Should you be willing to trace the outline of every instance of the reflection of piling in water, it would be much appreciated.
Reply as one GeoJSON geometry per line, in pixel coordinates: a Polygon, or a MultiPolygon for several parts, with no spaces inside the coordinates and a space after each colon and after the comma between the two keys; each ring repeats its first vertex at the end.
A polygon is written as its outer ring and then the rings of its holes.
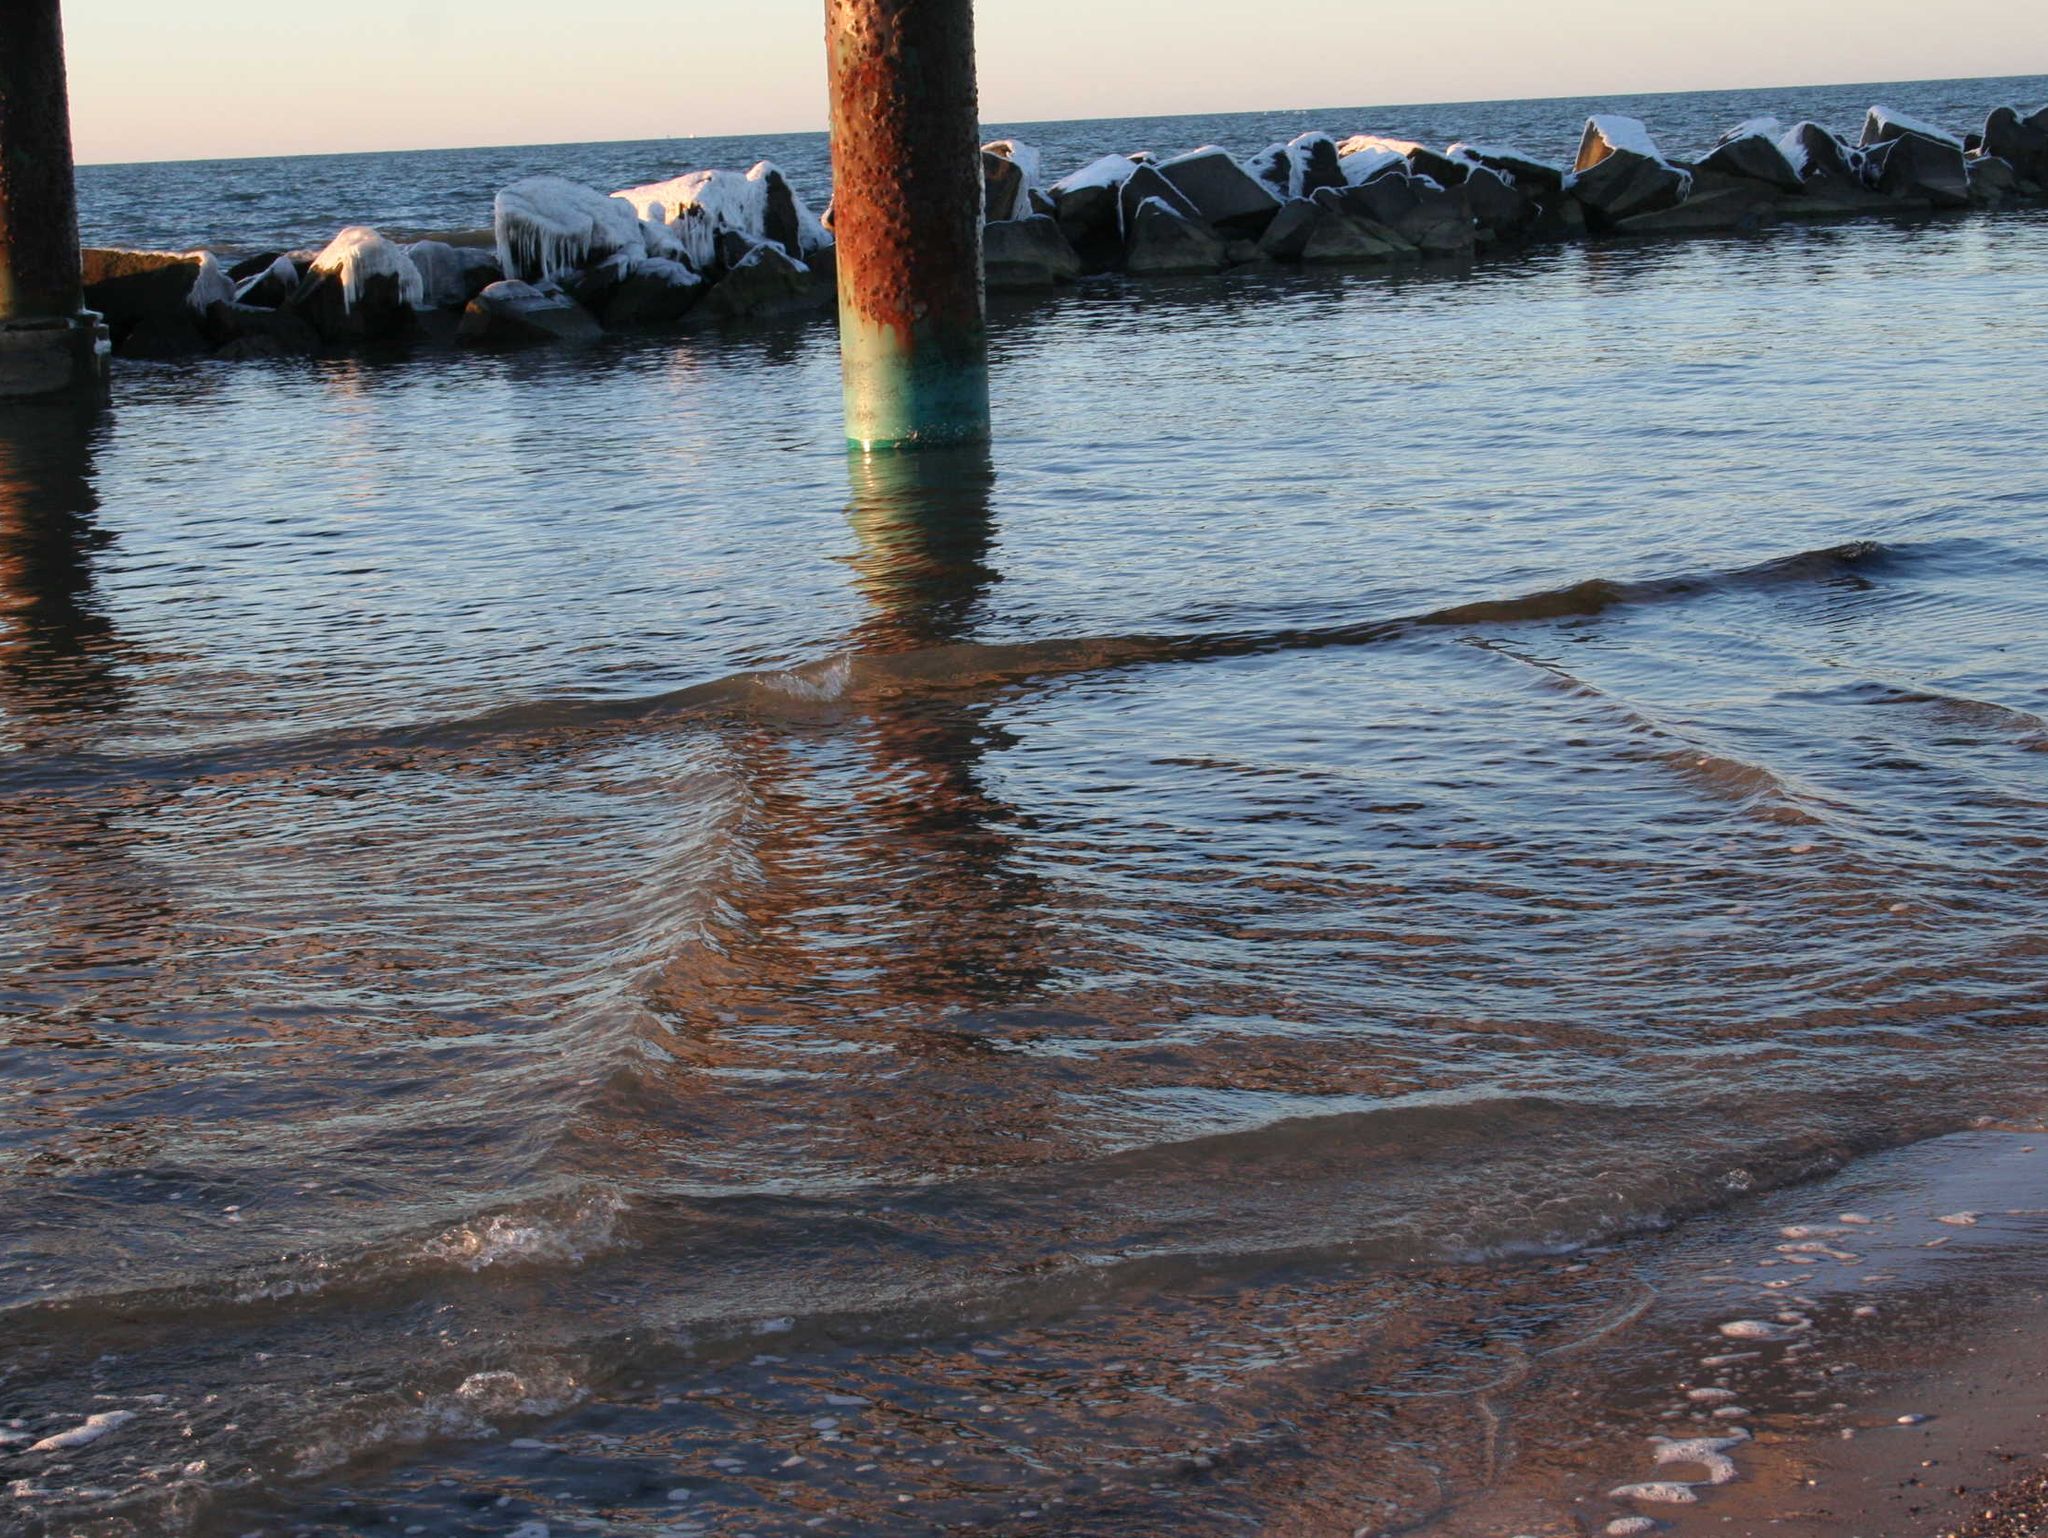
{"type": "Polygon", "coordinates": [[[853,559],[857,585],[874,612],[851,635],[853,649],[863,652],[897,652],[958,641],[966,637],[976,603],[1001,576],[986,563],[994,541],[990,505],[995,476],[987,449],[975,444],[930,449],[915,455],[849,456],[852,497],[847,514],[862,548],[853,559]]]}
{"type": "Polygon", "coordinates": [[[101,419],[91,405],[60,401],[10,404],[0,415],[0,715],[23,718],[68,716],[104,709],[116,687],[111,626],[94,601],[91,555],[112,540],[95,522],[98,503],[93,484],[93,450],[101,419]]]}
{"type": "Polygon", "coordinates": [[[971,0],[827,0],[834,174],[834,223],[848,440],[863,449],[981,441],[989,436],[989,405],[982,243],[983,194],[971,0]]]}

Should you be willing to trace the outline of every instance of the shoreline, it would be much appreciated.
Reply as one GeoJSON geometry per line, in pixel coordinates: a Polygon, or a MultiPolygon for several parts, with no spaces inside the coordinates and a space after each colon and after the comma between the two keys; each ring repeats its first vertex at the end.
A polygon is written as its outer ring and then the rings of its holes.
{"type": "Polygon", "coordinates": [[[2042,1531],[2021,1524],[2048,1471],[2048,1133],[2012,1130],[1953,1134],[1860,1160],[1835,1177],[1764,1196],[1747,1211],[1704,1220],[1573,1265],[1636,1266],[1655,1300],[1579,1364],[1540,1374],[1495,1410],[1519,1446],[1500,1478],[1419,1523],[1361,1530],[1370,1538],[1569,1537],[1660,1533],[1677,1538],[1795,1533],[1802,1538],[1988,1538],[2042,1531]],[[1749,1323],[1778,1327],[1776,1337],[1730,1339],[1749,1323]]]}

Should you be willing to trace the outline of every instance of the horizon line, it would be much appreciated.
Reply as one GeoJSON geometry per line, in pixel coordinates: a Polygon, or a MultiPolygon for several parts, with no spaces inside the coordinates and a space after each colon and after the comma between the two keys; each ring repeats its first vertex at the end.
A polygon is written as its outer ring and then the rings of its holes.
{"type": "MultiPolygon", "coordinates": [[[[1437,100],[1308,107],[1282,107],[1122,114],[1115,116],[983,120],[981,127],[1030,127],[1085,122],[1169,121],[1180,119],[1364,111],[1383,112],[1428,107],[1560,101],[1601,101],[1649,96],[1687,96],[1809,89],[1839,90],[1859,86],[1913,86],[1951,82],[2048,79],[2048,72],[1966,76],[1943,75],[1890,80],[1807,81],[1741,86],[1712,86],[1670,90],[1645,89],[1558,96],[1463,97],[1437,100]]],[[[828,134],[826,127],[667,135],[642,138],[546,140],[511,143],[433,144],[397,148],[139,159],[76,160],[79,169],[135,166],[232,164],[253,161],[324,159],[405,154],[470,153],[497,150],[530,150],[609,145],[684,143],[709,139],[782,138],[828,134]]]]}

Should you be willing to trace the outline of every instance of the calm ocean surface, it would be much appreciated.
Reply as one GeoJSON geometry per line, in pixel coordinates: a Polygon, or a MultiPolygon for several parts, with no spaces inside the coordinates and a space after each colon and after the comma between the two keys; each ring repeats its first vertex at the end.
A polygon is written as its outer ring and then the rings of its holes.
{"type": "MultiPolygon", "coordinates": [[[[859,462],[843,452],[832,326],[610,342],[588,352],[120,368],[102,418],[0,417],[0,1532],[31,1534],[1341,1533],[1439,1514],[1495,1471],[1465,1415],[1390,1422],[1397,1406],[1453,1401],[1497,1340],[1608,1329],[1639,1283],[1558,1257],[1724,1210],[1873,1152],[2048,1100],[2048,216],[2035,212],[1590,248],[1398,278],[1331,273],[1121,285],[995,306],[993,451],[859,462]],[[99,1414],[98,1440],[36,1448],[99,1414]]],[[[544,169],[607,186],[772,155],[823,198],[820,138],[87,168],[87,240],[230,249],[309,244],[358,219],[398,232],[485,224],[496,185],[544,169]]],[[[1509,141],[1564,157],[1586,104],[1540,102],[1021,128],[1059,172],[1108,149],[1257,145],[1311,127],[1509,141]]],[[[1760,111],[1851,127],[1876,99],[1964,130],[2003,100],[2048,100],[2038,78],[1625,101],[1682,153],[1760,111]]]]}

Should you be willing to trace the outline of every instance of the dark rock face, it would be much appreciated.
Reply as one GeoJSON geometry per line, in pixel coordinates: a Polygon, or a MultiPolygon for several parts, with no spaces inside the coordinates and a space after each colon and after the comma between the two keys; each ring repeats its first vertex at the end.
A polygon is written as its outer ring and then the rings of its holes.
{"type": "Polygon", "coordinates": [[[1469,173],[1469,163],[1458,161],[1421,145],[1408,152],[1407,159],[1413,173],[1426,177],[1447,188],[1463,184],[1469,173]]]}
{"type": "Polygon", "coordinates": [[[1418,255],[1417,249],[1390,229],[1356,213],[1332,200],[1319,200],[1311,205],[1318,212],[1299,259],[1309,265],[1345,265],[1386,264],[1418,255]]]}
{"type": "Polygon", "coordinates": [[[1062,233],[1090,270],[1101,271],[1114,265],[1121,253],[1120,188],[1105,186],[1084,186],[1057,195],[1055,217],[1062,233]]]}
{"type": "Polygon", "coordinates": [[[1700,169],[1731,177],[1743,179],[1795,194],[1803,190],[1804,182],[1775,141],[1761,134],[1742,134],[1724,141],[1700,161],[1700,169]]]}
{"type": "Polygon", "coordinates": [[[2025,119],[2012,107],[2000,107],[1988,116],[1982,137],[1983,154],[2008,162],[2019,177],[2037,184],[2048,184],[2048,109],[2044,109],[2033,120],[2025,119]]]}
{"type": "Polygon", "coordinates": [[[993,291],[1018,291],[1048,288],[1078,278],[1083,265],[1054,219],[1036,216],[992,223],[984,228],[984,264],[988,288],[993,291]]]}
{"type": "Polygon", "coordinates": [[[1966,162],[1972,206],[1986,208],[1998,208],[2020,195],[2021,179],[2010,163],[1996,157],[1980,155],[1972,157],[1966,162]]]}
{"type": "Polygon", "coordinates": [[[1791,131],[1790,137],[1798,152],[1795,170],[1803,182],[1830,181],[1852,184],[1861,183],[1861,158],[1836,135],[1817,123],[1803,122],[1791,131]]]}
{"type": "Polygon", "coordinates": [[[545,292],[519,280],[505,280],[489,286],[466,306],[457,334],[466,343],[490,347],[509,347],[555,342],[591,342],[603,335],[597,320],[565,294],[545,292]]]}
{"type": "Polygon", "coordinates": [[[1227,264],[1226,244],[1216,233],[1197,220],[1186,217],[1163,198],[1150,198],[1138,205],[1127,222],[1125,266],[1130,273],[1157,275],[1215,273],[1227,264]]]}
{"type": "Polygon", "coordinates": [[[1285,202],[1260,239],[1259,248],[1269,259],[1284,261],[1300,261],[1323,210],[1317,202],[1303,198],[1285,202]]]}
{"type": "Polygon", "coordinates": [[[673,325],[681,321],[703,297],[706,288],[701,277],[682,263],[660,259],[648,259],[634,264],[612,290],[602,314],[603,324],[609,330],[650,329],[673,325]]]}
{"type": "Polygon", "coordinates": [[[1659,157],[1610,139],[1597,119],[1588,124],[1571,185],[1592,223],[1610,229],[1625,219],[1674,207],[1684,199],[1690,186],[1688,176],[1659,157]]]}
{"type": "Polygon", "coordinates": [[[802,229],[795,192],[779,169],[770,165],[756,168],[765,190],[763,224],[763,233],[792,257],[801,258],[803,246],[802,229]]]}
{"type": "Polygon", "coordinates": [[[1941,142],[1908,133],[1884,142],[1873,154],[1877,188],[1889,197],[1929,203],[1936,208],[1962,208],[1970,205],[1970,185],[1963,152],[1958,144],[1941,142]]]}
{"type": "Polygon", "coordinates": [[[1757,181],[1703,170],[1696,176],[1692,192],[1685,202],[1668,209],[1634,216],[1615,225],[1616,233],[1640,235],[1669,235],[1756,231],[1778,222],[1784,192],[1757,181]]]}
{"type": "Polygon", "coordinates": [[[557,282],[570,299],[594,315],[603,314],[613,295],[632,269],[633,260],[621,254],[616,254],[581,269],[562,274],[557,282]]]}
{"type": "Polygon", "coordinates": [[[811,307],[819,300],[808,269],[772,245],[756,246],[714,286],[705,301],[705,308],[721,321],[790,313],[811,307]]]}
{"type": "Polygon", "coordinates": [[[1160,164],[1156,173],[1170,183],[1203,221],[1223,233],[1257,237],[1278,211],[1279,201],[1267,187],[1244,170],[1224,150],[1210,149],[1160,164]]]}
{"type": "Polygon", "coordinates": [[[1024,197],[1026,179],[1022,168],[1008,158],[985,149],[981,152],[984,186],[984,219],[989,222],[1007,221],[1020,216],[1019,201],[1024,197]]]}
{"type": "Polygon", "coordinates": [[[1500,173],[1483,166],[1473,165],[1460,188],[1465,197],[1472,218],[1480,231],[1493,238],[1508,239],[1520,236],[1535,222],[1539,211],[1536,201],[1500,173]]]}
{"type": "Polygon", "coordinates": [[[385,273],[366,279],[352,304],[348,300],[340,274],[315,270],[309,272],[283,310],[306,322],[329,345],[397,340],[412,335],[417,328],[417,318],[397,278],[385,273]]]}
{"type": "Polygon", "coordinates": [[[289,312],[237,303],[210,305],[207,314],[207,331],[221,343],[214,351],[216,357],[245,358],[275,358],[313,355],[321,349],[321,337],[306,321],[289,312]]]}
{"type": "Polygon", "coordinates": [[[188,302],[205,265],[199,254],[86,249],[82,253],[85,304],[105,317],[115,352],[126,356],[167,358],[204,352],[209,347],[198,313],[188,302]]]}
{"type": "Polygon", "coordinates": [[[1165,203],[1173,212],[1190,221],[1197,221],[1202,217],[1194,204],[1155,167],[1149,164],[1140,166],[1123,185],[1119,192],[1120,221],[1127,240],[1136,213],[1146,202],[1156,199],[1165,203]]]}
{"type": "Polygon", "coordinates": [[[1345,183],[1336,141],[1325,133],[1310,131],[1286,143],[1273,144],[1244,162],[1244,169],[1267,188],[1279,202],[1309,197],[1322,187],[1342,187],[1345,183]]]}
{"type": "Polygon", "coordinates": [[[1340,195],[1344,210],[1396,234],[1404,243],[1428,256],[1443,257],[1470,254],[1477,241],[1468,190],[1463,186],[1447,189],[1405,174],[1383,175],[1340,195]]]}
{"type": "Polygon", "coordinates": [[[1570,243],[1585,239],[1588,234],[1588,224],[1583,206],[1571,192],[1561,189],[1537,194],[1537,215],[1524,233],[1524,238],[1533,243],[1553,244],[1570,243]]]}

